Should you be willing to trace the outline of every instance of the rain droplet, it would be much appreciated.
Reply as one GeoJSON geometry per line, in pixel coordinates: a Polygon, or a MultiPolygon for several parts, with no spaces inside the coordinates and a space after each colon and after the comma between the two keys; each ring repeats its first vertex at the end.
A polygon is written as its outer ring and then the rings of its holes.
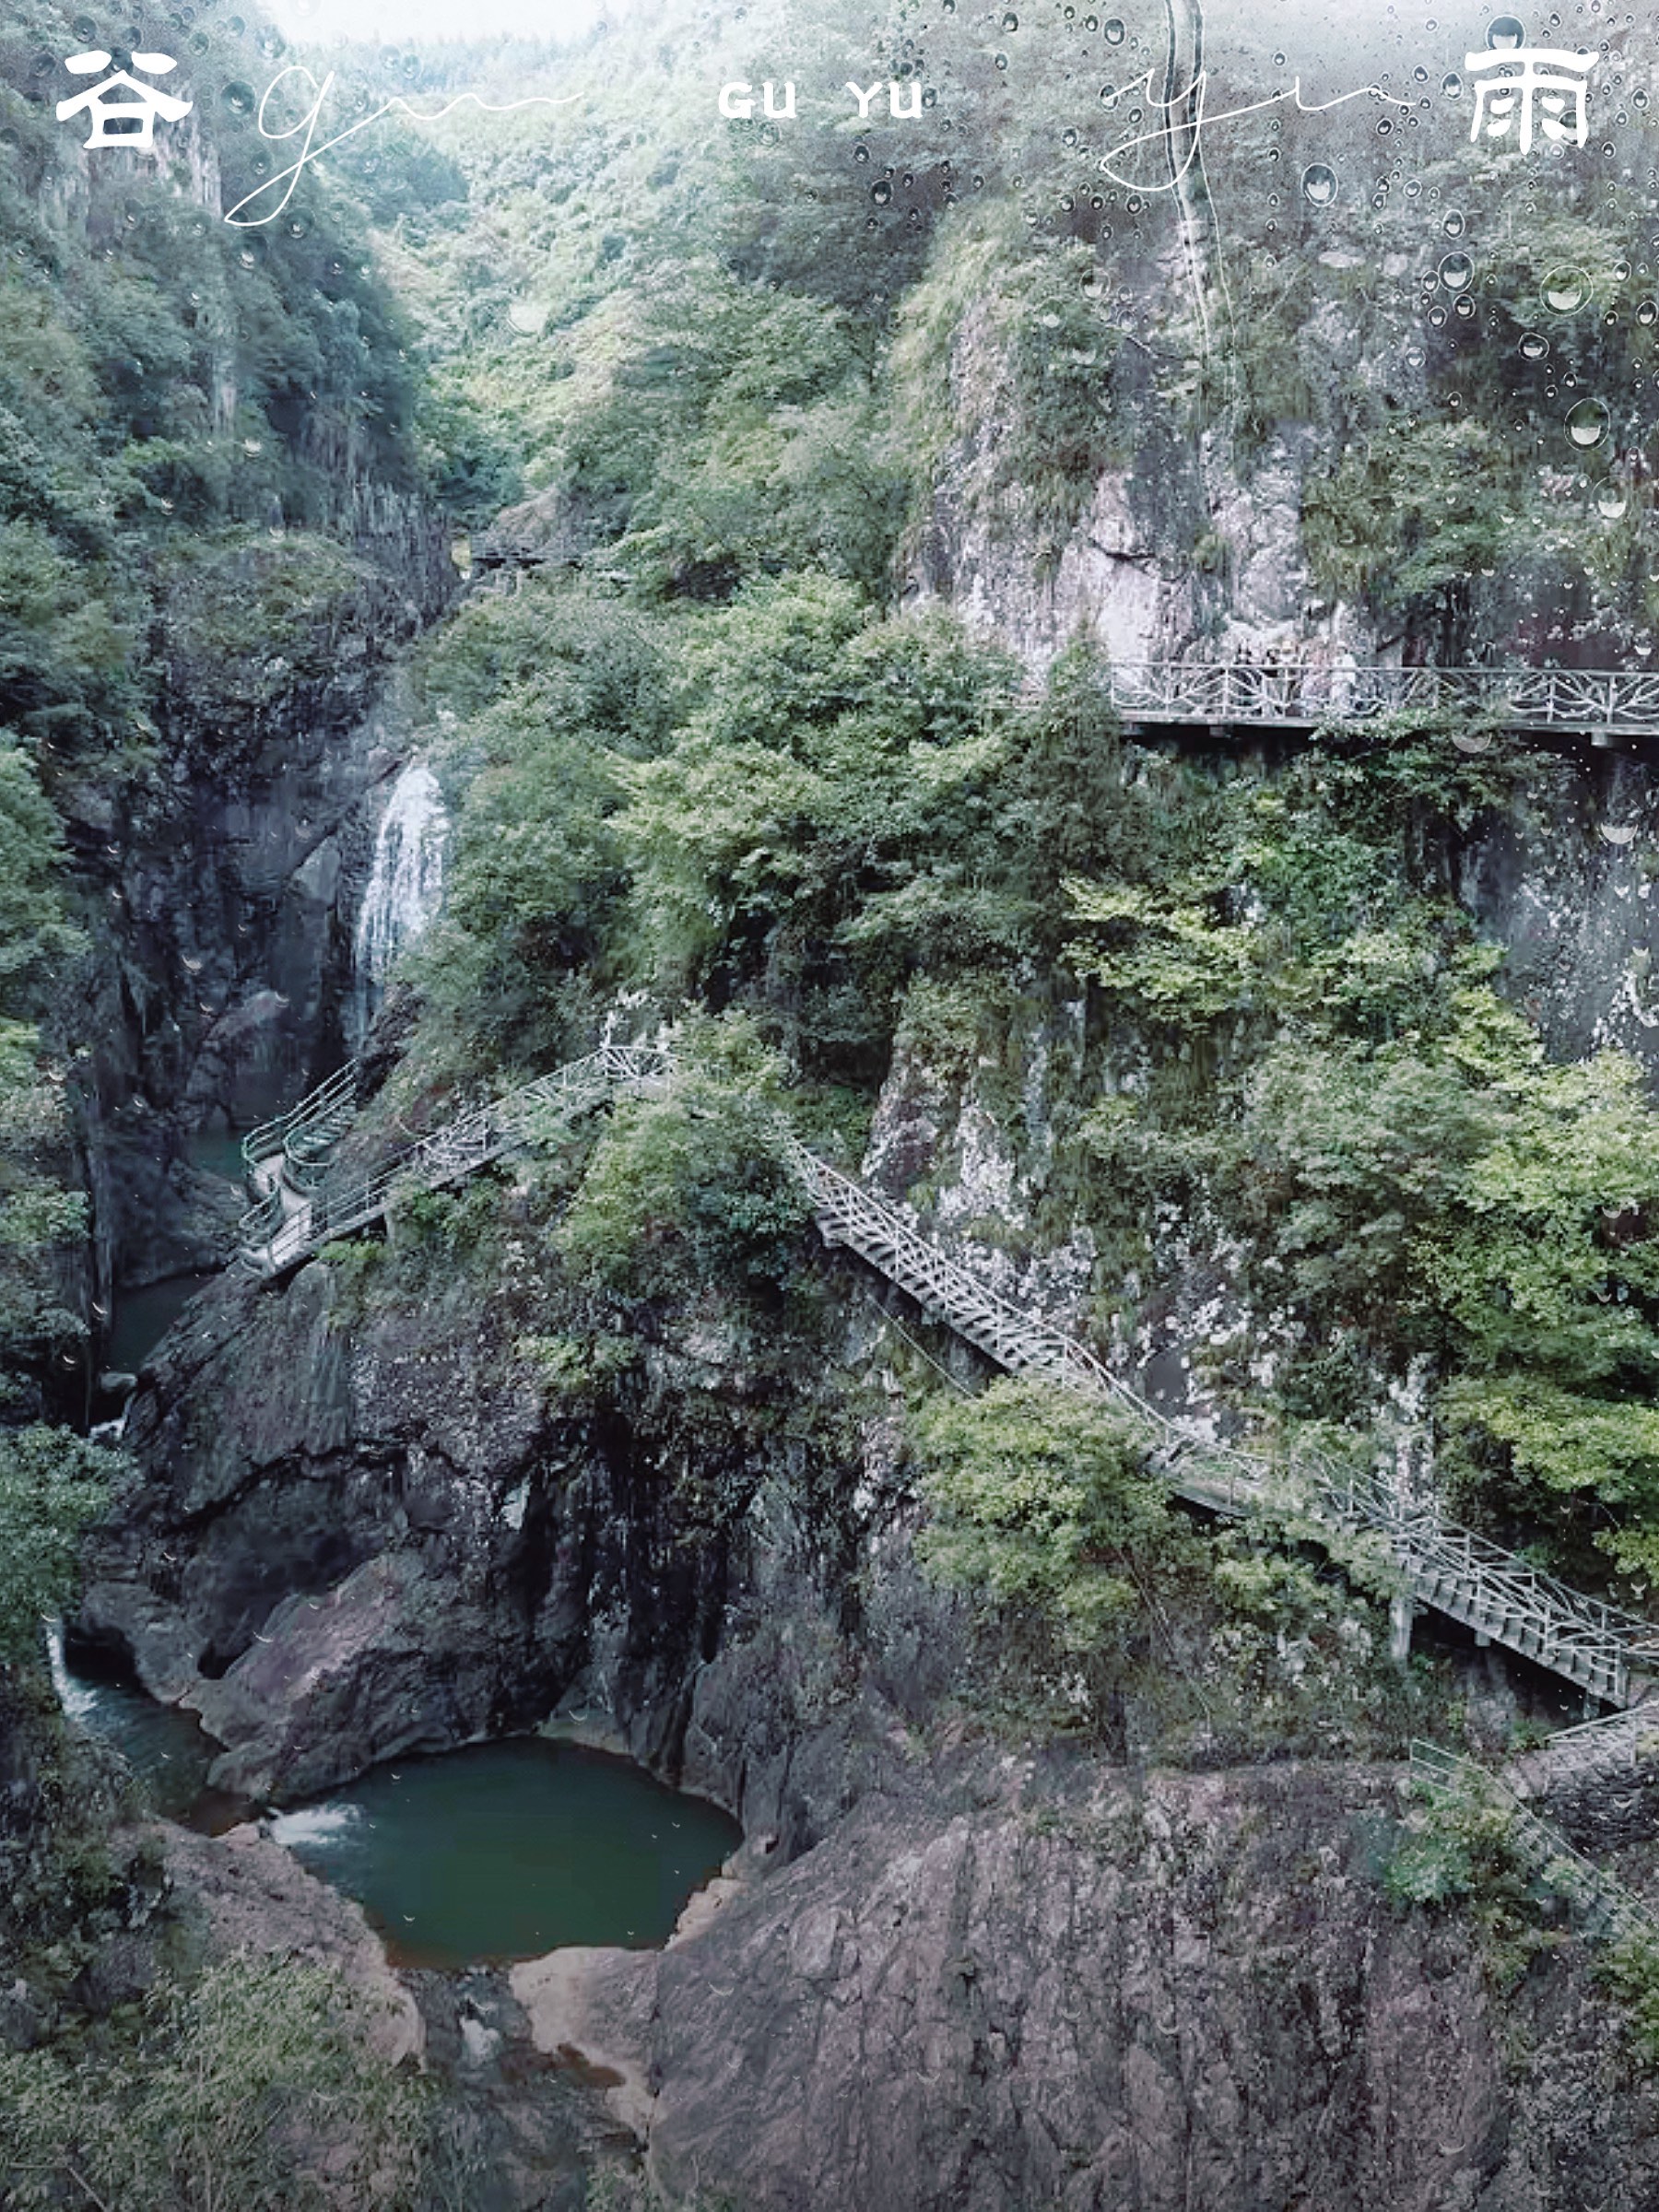
{"type": "Polygon", "coordinates": [[[1113,17],[1107,19],[1102,27],[1102,35],[1107,43],[1114,45],[1123,43],[1125,34],[1125,26],[1121,18],[1113,17]]]}
{"type": "Polygon", "coordinates": [[[1443,306],[1437,305],[1430,310],[1427,318],[1431,327],[1438,330],[1444,327],[1448,319],[1446,312],[1443,306]]]}
{"type": "Polygon", "coordinates": [[[1004,14],[1001,19],[1001,29],[1006,33],[1012,33],[1018,31],[1019,25],[1018,15],[1011,11],[1004,14]]]}
{"type": "Polygon", "coordinates": [[[1575,403],[1565,418],[1570,437],[1576,447],[1587,450],[1599,444],[1606,432],[1610,418],[1608,407],[1598,399],[1585,398],[1575,403]]]}
{"type": "Polygon", "coordinates": [[[1619,520],[1627,511],[1628,500],[1625,494],[1615,487],[1609,486],[1601,491],[1596,500],[1597,511],[1603,518],[1610,522],[1619,520]]]}
{"type": "Polygon", "coordinates": [[[1323,207],[1331,206],[1337,196],[1338,180],[1334,170],[1324,164],[1312,164],[1304,171],[1301,181],[1303,196],[1313,206],[1323,207]]]}
{"type": "Polygon", "coordinates": [[[90,48],[96,40],[98,28],[93,19],[83,14],[75,20],[73,28],[75,37],[82,45],[90,48]]]}
{"type": "Polygon", "coordinates": [[[1588,281],[1580,271],[1573,269],[1559,269],[1551,272],[1544,278],[1542,295],[1545,304],[1554,312],[1565,314],[1576,312],[1583,303],[1589,293],[1588,281]]]}
{"type": "Polygon", "coordinates": [[[994,67],[1000,71],[1006,71],[1008,65],[1006,53],[998,53],[994,57],[994,67]]]}
{"type": "Polygon", "coordinates": [[[1458,239],[1464,235],[1465,228],[1465,219],[1461,211],[1454,210],[1447,212],[1443,219],[1442,228],[1445,235],[1452,239],[1458,239]]]}
{"type": "Polygon", "coordinates": [[[881,180],[872,186],[870,195],[872,202],[878,206],[887,206],[892,199],[892,187],[887,181],[881,180]]]}
{"type": "Polygon", "coordinates": [[[1449,72],[1442,78],[1441,88],[1442,94],[1449,98],[1455,98],[1461,95],[1463,88],[1463,80],[1457,72],[1449,72]]]}
{"type": "Polygon", "coordinates": [[[1636,312],[1638,323],[1645,327],[1652,327],[1659,318],[1659,303],[1651,298],[1641,301],[1636,312]]]}
{"type": "Polygon", "coordinates": [[[251,87],[242,82],[234,80],[225,84],[221,96],[224,105],[233,115],[243,117],[252,112],[255,105],[255,96],[251,87]]]}
{"type": "Polygon", "coordinates": [[[1549,351],[1549,342],[1543,335],[1528,331],[1520,337],[1518,348],[1523,358],[1530,361],[1538,361],[1546,359],[1549,351]]]}
{"type": "Polygon", "coordinates": [[[1376,133],[1380,135],[1391,135],[1393,128],[1393,124],[1390,118],[1385,117],[1379,121],[1376,133]]]}
{"type": "Polygon", "coordinates": [[[1517,49],[1524,44],[1526,33],[1524,25],[1514,16],[1501,16],[1493,19],[1488,28],[1487,41],[1488,49],[1495,50],[1517,49]]]}
{"type": "Polygon", "coordinates": [[[1475,267],[1467,254],[1454,253],[1445,257],[1440,264],[1438,275],[1441,284],[1448,291],[1457,293],[1465,289],[1473,280],[1475,267]]]}
{"type": "Polygon", "coordinates": [[[1460,319],[1468,320],[1473,319],[1477,311],[1473,297],[1465,294],[1457,298],[1454,303],[1454,312],[1460,319]]]}

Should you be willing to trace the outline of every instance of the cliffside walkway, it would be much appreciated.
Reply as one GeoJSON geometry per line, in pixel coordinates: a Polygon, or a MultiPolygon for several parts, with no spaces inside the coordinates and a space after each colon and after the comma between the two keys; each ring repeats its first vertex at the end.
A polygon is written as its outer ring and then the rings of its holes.
{"type": "Polygon", "coordinates": [[[1489,718],[1522,732],[1588,737],[1594,745],[1659,735],[1659,672],[1505,667],[1438,668],[1347,665],[1278,665],[1269,658],[1262,663],[1162,661],[1113,665],[1108,681],[1112,704],[1128,723],[1199,725],[1216,729],[1252,724],[1286,729],[1312,729],[1325,724],[1360,725],[1398,712],[1430,717],[1447,713],[1489,718]]]}
{"type": "Polygon", "coordinates": [[[1531,1810],[1507,1778],[1431,1744],[1414,1740],[1410,1749],[1411,1775],[1433,1807],[1497,1813],[1501,1818],[1506,1845],[1527,1872],[1569,1899],[1593,1931],[1618,1940],[1659,1938],[1659,1920],[1643,1900],[1571,1845],[1558,1830],[1531,1810]]]}
{"type": "Polygon", "coordinates": [[[243,1147],[257,1204],[241,1219],[239,1265],[262,1277],[277,1276],[314,1255],[324,1243],[350,1235],[384,1217],[400,1197],[460,1182],[492,1161],[548,1135],[554,1127],[618,1096],[637,1095],[664,1088],[673,1063],[658,1047],[607,1045],[497,1100],[467,1112],[406,1147],[355,1182],[338,1182],[326,1174],[329,1154],[351,1122],[341,1101],[355,1093],[355,1068],[343,1070],[288,1114],[250,1134],[243,1147]]]}
{"type": "MultiPolygon", "coordinates": [[[[849,1248],[1007,1371],[1036,1376],[1116,1406],[1149,1436],[1153,1468],[1181,1497],[1224,1515],[1267,1510],[1312,1518],[1347,1540],[1371,1535],[1393,1562],[1410,1598],[1465,1624],[1483,1639],[1520,1653],[1614,1707],[1637,1707],[1651,1687],[1644,1673],[1659,1652],[1659,1628],[1583,1594],[1406,1497],[1379,1474],[1345,1472],[1320,1462],[1282,1467],[1164,1415],[1119,1380],[1081,1343],[1002,1298],[917,1228],[900,1208],[817,1155],[780,1125],[779,1143],[811,1202],[825,1241],[849,1248]]],[[[276,1277],[385,1215],[402,1194],[448,1186],[614,1098],[661,1092],[673,1077],[673,1054],[660,1045],[609,1045],[448,1124],[353,1182],[325,1172],[327,1157],[348,1124],[356,1073],[345,1069],[289,1112],[252,1134],[244,1147],[258,1202],[243,1218],[241,1265],[260,1277],[276,1277]]],[[[1559,1739],[1576,1773],[1630,1762],[1635,1746],[1659,1731],[1659,1703],[1651,1724],[1641,1709],[1559,1739]]],[[[1541,1751],[1515,1783],[1524,1794],[1548,1785],[1541,1751]]]]}

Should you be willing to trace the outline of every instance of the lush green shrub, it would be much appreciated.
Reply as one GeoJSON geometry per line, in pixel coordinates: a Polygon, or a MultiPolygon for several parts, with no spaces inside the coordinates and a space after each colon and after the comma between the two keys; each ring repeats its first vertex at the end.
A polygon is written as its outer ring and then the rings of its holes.
{"type": "Polygon", "coordinates": [[[0,2183],[18,2212],[41,2212],[73,2200],[148,2212],[206,2212],[230,2204],[252,2212],[352,2206],[397,2212],[414,2204],[425,2122],[418,2085],[376,2057],[366,2038],[371,2019],[365,2000],[331,1968],[240,1952],[190,1982],[167,1981],[150,1999],[139,2051],[76,2057],[52,2044],[0,2056],[0,2183]]]}
{"type": "Polygon", "coordinates": [[[0,1663],[24,1661],[40,1654],[41,1615],[60,1610],[73,1595],[77,1574],[80,1533],[106,1502],[112,1482],[125,1470],[121,1457],[66,1430],[36,1425],[18,1430],[0,1430],[0,1663]]]}
{"type": "Polygon", "coordinates": [[[725,1290],[778,1292],[798,1269],[809,1211],[805,1195],[779,1148],[779,1065],[759,1047],[747,1023],[733,1021],[695,1027],[682,1043],[680,1066],[667,1096],[627,1102],[615,1109],[599,1137],[580,1186],[553,1240],[576,1277],[594,1287],[633,1298],[653,1298],[717,1286],[725,1290]]]}
{"type": "Polygon", "coordinates": [[[932,1516],[918,1540],[918,1554],[935,1577],[1051,1626],[1064,1650],[1085,1653],[1121,1635],[1143,1608],[1147,1571],[1179,1547],[1182,1532],[1171,1514],[1168,1493],[1146,1475],[1146,1436],[1107,1408],[1061,1394],[1042,1382],[1003,1379],[974,1397],[936,1396],[924,1404],[912,1424],[922,1492],[932,1516]]]}

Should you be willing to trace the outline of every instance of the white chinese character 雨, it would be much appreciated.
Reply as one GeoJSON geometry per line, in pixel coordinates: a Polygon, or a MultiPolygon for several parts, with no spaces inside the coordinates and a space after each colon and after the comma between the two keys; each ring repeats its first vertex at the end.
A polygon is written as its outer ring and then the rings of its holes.
{"type": "MultiPolygon", "coordinates": [[[[83,111],[88,112],[93,127],[86,147],[122,146],[151,150],[156,120],[177,122],[191,112],[193,103],[169,95],[121,70],[77,96],[58,102],[55,112],[64,121],[83,111]],[[110,96],[124,88],[136,97],[120,100],[110,96]]],[[[110,66],[112,56],[107,52],[96,50],[68,57],[65,65],[73,74],[85,76],[110,66]]],[[[134,53],[133,66],[147,75],[162,75],[178,65],[173,58],[161,53],[134,53]]]]}
{"type": "Polygon", "coordinates": [[[1473,76],[1492,69],[1507,72],[1477,82],[1471,140],[1478,142],[1484,120],[1488,137],[1505,137],[1519,115],[1518,149],[1524,154],[1532,150],[1535,105],[1543,110],[1542,132],[1547,138],[1583,146],[1588,138],[1584,78],[1599,59],[1595,53],[1541,49],[1515,48],[1466,55],[1465,65],[1473,76]],[[1574,120],[1571,125],[1563,120],[1569,99],[1573,102],[1574,120]]]}

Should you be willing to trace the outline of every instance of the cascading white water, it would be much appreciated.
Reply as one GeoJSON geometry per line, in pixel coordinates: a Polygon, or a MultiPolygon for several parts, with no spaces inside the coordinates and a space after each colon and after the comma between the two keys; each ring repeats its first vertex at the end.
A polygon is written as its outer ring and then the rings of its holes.
{"type": "Polygon", "coordinates": [[[61,1618],[53,1616],[43,1622],[51,1676],[61,1709],[71,1721],[86,1724],[97,1713],[99,1701],[96,1691],[88,1685],[77,1682],[69,1673],[65,1660],[64,1630],[61,1618]]]}
{"type": "Polygon", "coordinates": [[[378,830],[371,871],[356,928],[353,996],[354,1048],[360,1048],[396,958],[423,934],[438,912],[441,900],[448,820],[438,779],[422,761],[411,761],[398,777],[378,830]]]}

